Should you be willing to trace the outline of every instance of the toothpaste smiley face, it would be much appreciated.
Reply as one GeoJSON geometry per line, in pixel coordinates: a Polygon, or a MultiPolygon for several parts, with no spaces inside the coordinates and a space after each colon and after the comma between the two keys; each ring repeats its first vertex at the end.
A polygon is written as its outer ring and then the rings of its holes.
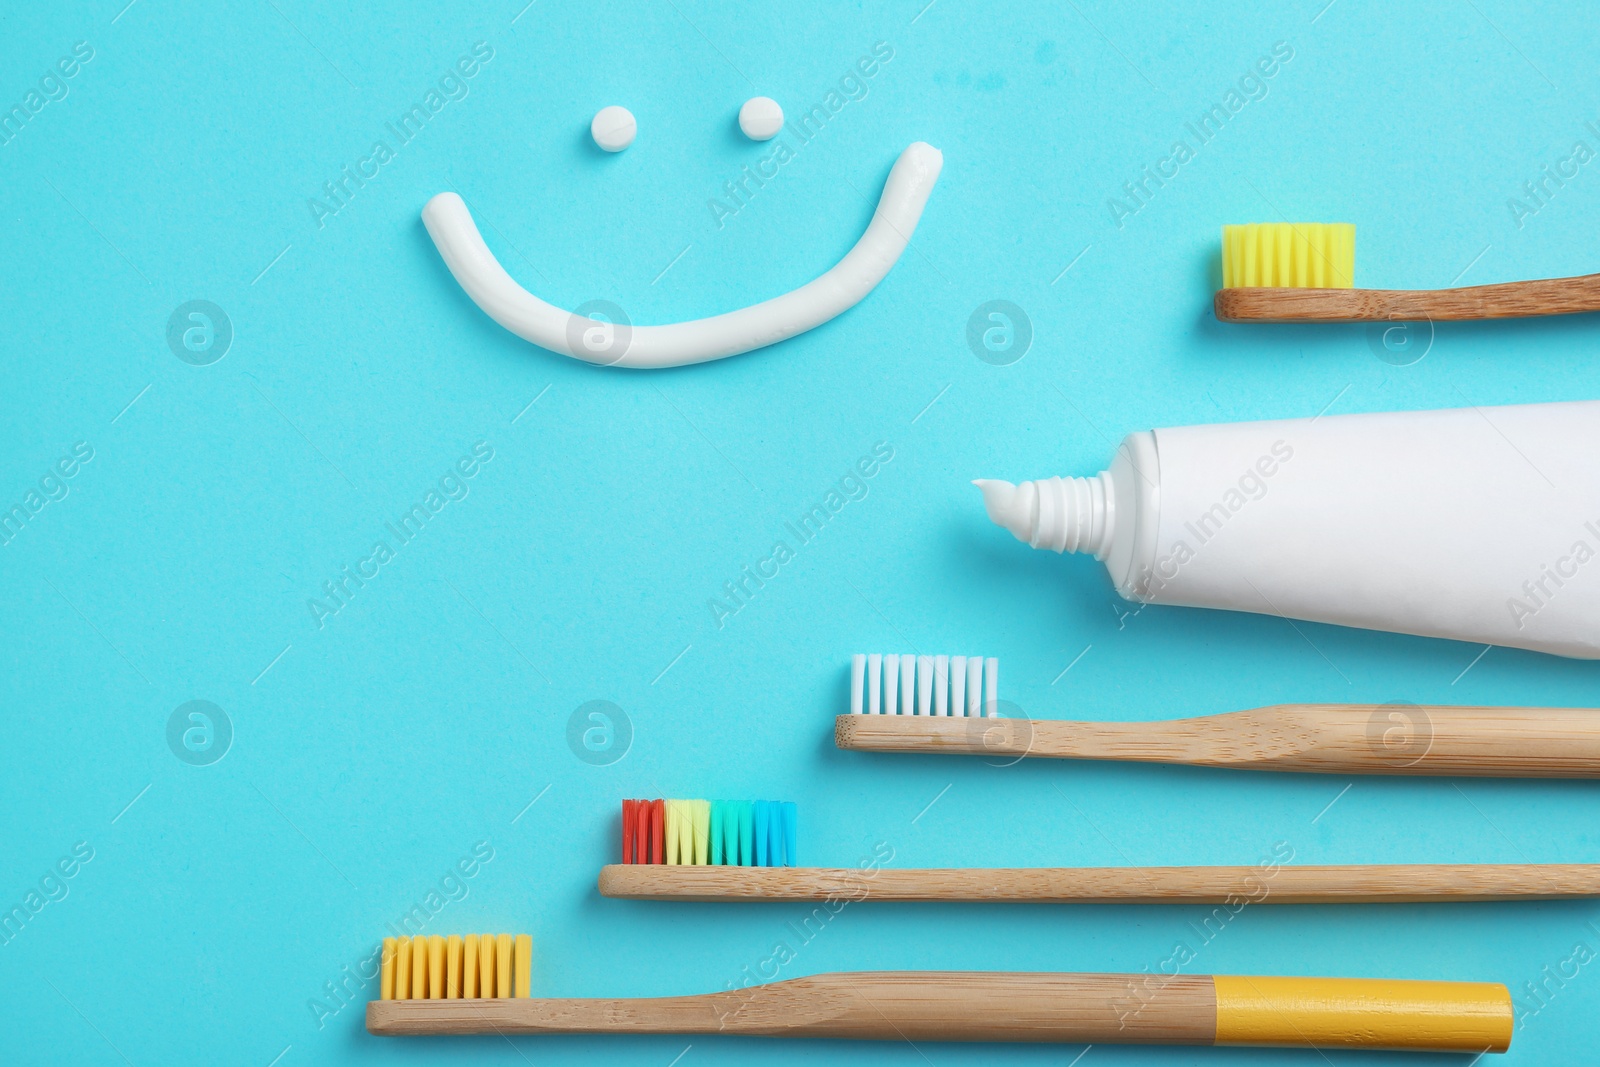
{"type": "Polygon", "coordinates": [[[676,367],[727,357],[770,345],[821,325],[858,303],[886,276],[908,244],[943,165],[940,151],[919,141],[906,148],[893,167],[872,218],[861,238],[838,263],[809,283],[774,298],[716,316],[666,325],[620,327],[627,332],[619,344],[615,324],[580,316],[543,301],[514,281],[488,249],[462,198],[453,192],[435,195],[422,211],[423,223],[452,274],[471,299],[495,321],[518,336],[548,350],[588,362],[630,368],[676,367]]]}

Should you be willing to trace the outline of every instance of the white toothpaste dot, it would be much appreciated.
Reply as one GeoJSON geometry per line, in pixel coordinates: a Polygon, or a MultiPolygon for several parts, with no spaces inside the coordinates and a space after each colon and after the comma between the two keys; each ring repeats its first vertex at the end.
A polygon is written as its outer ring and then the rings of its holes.
{"type": "Polygon", "coordinates": [[[628,109],[614,104],[603,108],[593,117],[590,128],[591,135],[597,146],[608,152],[619,152],[630,146],[634,141],[637,129],[635,117],[628,109]]]}
{"type": "Polygon", "coordinates": [[[739,111],[738,120],[740,128],[744,134],[752,140],[761,141],[771,140],[782,128],[785,119],[780,105],[774,100],[768,97],[755,97],[745,102],[739,111]]]}

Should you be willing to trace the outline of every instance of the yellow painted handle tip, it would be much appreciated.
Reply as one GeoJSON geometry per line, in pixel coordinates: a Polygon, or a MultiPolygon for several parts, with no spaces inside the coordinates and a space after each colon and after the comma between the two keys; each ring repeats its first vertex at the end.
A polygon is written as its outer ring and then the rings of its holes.
{"type": "Polygon", "coordinates": [[[1216,975],[1217,1045],[1353,1047],[1404,1050],[1503,1052],[1509,1048],[1515,1017],[1508,989],[1502,984],[1372,979],[1291,978],[1216,975]]]}

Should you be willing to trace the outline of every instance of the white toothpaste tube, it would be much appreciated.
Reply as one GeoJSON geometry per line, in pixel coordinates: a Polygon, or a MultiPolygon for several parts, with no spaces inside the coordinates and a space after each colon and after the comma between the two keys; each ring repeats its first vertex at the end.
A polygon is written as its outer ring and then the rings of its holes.
{"type": "Polygon", "coordinates": [[[1054,478],[1026,483],[978,480],[990,519],[1033,547],[1091,554],[1106,563],[1118,594],[1138,602],[1238,610],[1348,626],[1520,648],[1579,658],[1600,659],[1600,400],[1436,411],[1349,415],[1164,429],[1131,434],[1123,441],[1109,469],[1092,478],[1054,478]]]}

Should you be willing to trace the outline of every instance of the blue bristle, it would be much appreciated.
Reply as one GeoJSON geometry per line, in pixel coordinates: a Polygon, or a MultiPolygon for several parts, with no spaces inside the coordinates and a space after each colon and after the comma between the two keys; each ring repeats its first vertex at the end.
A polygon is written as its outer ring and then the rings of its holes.
{"type": "Polygon", "coordinates": [[[783,803],[775,801],[771,801],[768,808],[769,830],[769,865],[775,867],[787,865],[785,859],[783,829],[783,803]]]}
{"type": "Polygon", "coordinates": [[[770,802],[757,800],[754,804],[755,845],[755,865],[764,867],[773,865],[770,860],[771,827],[770,822],[770,802]]]}
{"type": "Polygon", "coordinates": [[[782,802],[781,809],[784,849],[784,866],[792,867],[797,866],[797,807],[794,802],[782,802]]]}
{"type": "Polygon", "coordinates": [[[776,867],[785,865],[783,855],[782,804],[776,801],[769,801],[767,808],[768,832],[768,865],[776,867]]]}
{"type": "Polygon", "coordinates": [[[755,841],[754,818],[754,805],[748,801],[737,802],[739,814],[739,842],[740,846],[739,865],[744,866],[754,865],[754,847],[755,841]]]}

